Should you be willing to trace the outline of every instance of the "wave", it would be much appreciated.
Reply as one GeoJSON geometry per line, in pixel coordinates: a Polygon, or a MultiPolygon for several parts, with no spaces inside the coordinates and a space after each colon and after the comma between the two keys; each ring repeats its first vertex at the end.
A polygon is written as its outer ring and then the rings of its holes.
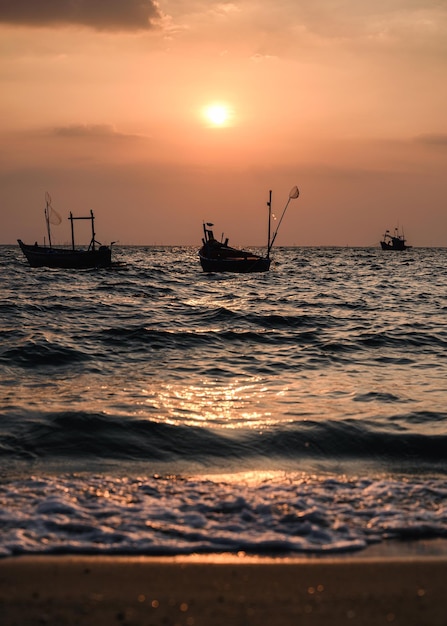
{"type": "Polygon", "coordinates": [[[144,419],[127,419],[97,413],[65,412],[44,415],[5,416],[4,428],[0,436],[0,455],[4,457],[27,458],[68,458],[81,460],[85,457],[136,460],[158,460],[174,462],[180,459],[209,464],[215,461],[225,459],[242,463],[261,458],[268,466],[279,460],[323,459],[329,461],[348,459],[436,463],[444,461],[447,442],[447,434],[443,432],[427,434],[417,427],[422,425],[424,431],[430,432],[430,424],[443,423],[447,416],[425,412],[397,416],[376,423],[351,419],[318,421],[311,420],[291,422],[281,427],[277,426],[260,430],[212,428],[176,425],[144,419]]]}
{"type": "Polygon", "coordinates": [[[319,363],[324,366],[328,359],[335,362],[350,363],[366,354],[371,360],[388,364],[410,364],[419,362],[418,354],[437,356],[439,351],[447,349],[447,343],[441,335],[433,333],[413,333],[397,336],[391,333],[371,333],[349,334],[345,337],[331,338],[322,324],[304,320],[287,318],[258,320],[260,329],[256,330],[252,322],[238,316],[238,323],[231,324],[232,328],[219,326],[204,328],[199,326],[163,328],[163,323],[153,327],[142,324],[111,327],[99,330],[85,328],[85,332],[68,338],[53,336],[50,340],[44,335],[30,338],[15,330],[2,330],[1,335],[4,340],[0,353],[0,362],[11,367],[30,369],[34,368],[65,366],[86,363],[100,357],[109,362],[113,357],[109,351],[112,347],[116,357],[121,353],[129,356],[132,360],[145,359],[149,350],[178,350],[179,364],[182,358],[186,360],[188,349],[204,348],[196,367],[208,367],[209,358],[221,358],[224,365],[226,359],[233,360],[240,357],[233,352],[223,353],[222,348],[240,347],[249,350],[266,346],[276,350],[271,356],[282,353],[284,359],[276,364],[270,362],[269,367],[290,368],[291,364],[284,355],[293,360],[295,367],[299,359],[301,368],[314,367],[319,363]],[[383,353],[382,349],[389,349],[392,353],[383,353]],[[305,346],[307,351],[296,350],[305,346]]]}
{"type": "Polygon", "coordinates": [[[134,477],[110,475],[60,474],[44,474],[0,481],[2,531],[0,535],[0,557],[28,554],[116,554],[161,555],[215,553],[244,553],[285,556],[302,553],[325,554],[355,551],[388,539],[402,540],[443,537],[447,536],[447,513],[442,505],[447,491],[446,478],[430,477],[408,479],[334,476],[322,478],[290,474],[218,476],[141,475],[134,477]]]}
{"type": "Polygon", "coordinates": [[[89,360],[89,355],[82,350],[46,340],[44,337],[39,339],[27,340],[11,347],[3,349],[0,355],[0,362],[24,368],[33,368],[37,367],[52,368],[69,365],[75,363],[89,360]]]}

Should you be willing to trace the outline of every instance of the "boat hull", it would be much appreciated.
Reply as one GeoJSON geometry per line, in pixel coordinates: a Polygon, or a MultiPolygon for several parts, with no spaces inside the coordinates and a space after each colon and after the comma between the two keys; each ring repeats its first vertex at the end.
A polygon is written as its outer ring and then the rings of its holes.
{"type": "Polygon", "coordinates": [[[31,267],[47,267],[69,269],[79,269],[103,267],[107,267],[111,265],[111,249],[107,246],[101,246],[94,250],[73,250],[69,248],[50,248],[45,246],[31,245],[24,244],[21,240],[18,240],[19,245],[28,262],[31,267]]]}
{"type": "Polygon", "coordinates": [[[241,258],[212,258],[206,257],[199,253],[200,262],[204,272],[221,272],[244,273],[250,273],[265,272],[269,270],[271,261],[269,258],[263,257],[249,256],[241,258]]]}
{"type": "Polygon", "coordinates": [[[409,246],[406,246],[404,242],[400,242],[396,244],[387,243],[386,241],[380,241],[382,250],[398,251],[402,251],[407,250],[409,246]]]}

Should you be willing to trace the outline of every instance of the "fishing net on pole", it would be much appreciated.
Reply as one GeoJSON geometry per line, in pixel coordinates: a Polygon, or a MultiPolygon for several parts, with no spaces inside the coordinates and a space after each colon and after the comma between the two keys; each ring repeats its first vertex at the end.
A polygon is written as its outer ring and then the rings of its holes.
{"type": "Polygon", "coordinates": [[[58,212],[52,207],[50,194],[47,191],[45,196],[46,202],[46,214],[48,222],[53,225],[58,225],[62,223],[62,219],[58,212]]]}

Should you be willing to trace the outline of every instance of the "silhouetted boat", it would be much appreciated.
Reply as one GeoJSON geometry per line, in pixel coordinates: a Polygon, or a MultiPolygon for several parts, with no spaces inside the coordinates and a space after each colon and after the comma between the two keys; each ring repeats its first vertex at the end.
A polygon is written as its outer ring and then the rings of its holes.
{"type": "Polygon", "coordinates": [[[403,235],[399,234],[398,229],[396,228],[393,235],[391,235],[389,230],[386,231],[381,242],[380,241],[382,250],[402,251],[407,249],[411,247],[406,245],[406,241],[403,235]]]}
{"type": "Polygon", "coordinates": [[[269,192],[268,211],[268,243],[266,257],[241,249],[234,248],[228,245],[228,237],[223,242],[216,240],[212,230],[213,224],[209,222],[203,224],[204,237],[202,239],[202,246],[198,252],[200,261],[203,271],[208,272],[222,272],[245,273],[265,272],[269,270],[271,262],[270,253],[280,225],[286,210],[291,199],[299,198],[299,189],[295,186],[291,191],[277,228],[272,238],[270,237],[271,229],[271,205],[272,191],[269,192]]]}
{"type": "Polygon", "coordinates": [[[53,247],[51,241],[51,233],[50,224],[58,224],[62,221],[59,215],[52,207],[50,194],[46,193],[46,200],[45,215],[49,244],[41,246],[37,242],[33,245],[23,243],[19,238],[18,243],[23,253],[27,259],[31,267],[71,268],[77,269],[103,267],[107,267],[111,265],[111,247],[99,244],[95,239],[94,224],[94,216],[93,211],[90,211],[90,215],[85,217],[74,217],[70,211],[69,218],[71,225],[71,233],[72,243],[71,247],[53,247]],[[89,245],[87,249],[80,249],[75,247],[74,234],[74,220],[91,220],[92,237],[89,245]]]}
{"type": "Polygon", "coordinates": [[[204,232],[203,245],[198,252],[203,271],[208,272],[234,272],[238,273],[257,272],[263,272],[268,271],[270,267],[271,259],[267,257],[263,257],[244,250],[239,250],[228,245],[228,238],[222,243],[215,239],[212,229],[213,224],[204,222],[203,227],[204,232]]]}

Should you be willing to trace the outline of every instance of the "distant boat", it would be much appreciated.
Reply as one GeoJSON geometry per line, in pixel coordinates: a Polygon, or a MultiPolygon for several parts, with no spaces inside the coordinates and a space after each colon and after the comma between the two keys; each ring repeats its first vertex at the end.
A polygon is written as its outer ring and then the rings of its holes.
{"type": "Polygon", "coordinates": [[[111,266],[111,247],[99,244],[95,238],[93,210],[87,217],[74,217],[70,211],[69,218],[71,225],[71,234],[72,242],[71,247],[52,247],[50,224],[56,225],[61,223],[61,218],[51,205],[51,196],[46,192],[45,217],[48,235],[48,245],[41,246],[37,242],[32,245],[23,243],[19,238],[18,243],[31,267],[73,268],[77,269],[103,267],[111,266]],[[91,220],[92,237],[88,249],[80,249],[75,247],[74,234],[74,220],[91,220]]]}
{"type": "Polygon", "coordinates": [[[386,231],[381,242],[380,241],[382,250],[402,251],[407,249],[411,247],[406,245],[406,241],[403,234],[399,234],[399,232],[396,227],[392,236],[389,230],[386,231]]]}
{"type": "Polygon", "coordinates": [[[272,191],[269,192],[268,211],[268,240],[266,256],[258,255],[246,250],[234,248],[228,245],[228,237],[223,241],[216,240],[212,230],[213,224],[209,222],[203,224],[204,237],[202,239],[202,246],[198,252],[201,265],[204,272],[221,272],[244,273],[267,272],[270,268],[271,261],[270,253],[280,225],[286,210],[291,199],[299,198],[299,189],[295,185],[290,192],[288,200],[283,212],[277,228],[271,239],[271,222],[272,216],[271,207],[272,191]]]}

